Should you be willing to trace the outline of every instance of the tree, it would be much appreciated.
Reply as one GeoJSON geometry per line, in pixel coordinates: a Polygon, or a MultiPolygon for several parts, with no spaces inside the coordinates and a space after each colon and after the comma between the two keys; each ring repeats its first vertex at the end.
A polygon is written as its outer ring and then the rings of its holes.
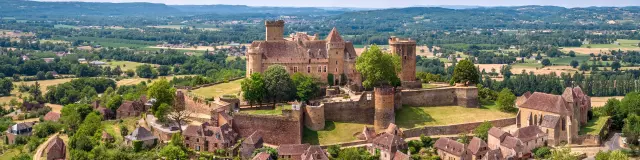
{"type": "Polygon", "coordinates": [[[175,133],[173,134],[172,134],[171,138],[170,145],[172,145],[180,147],[184,150],[186,149],[184,145],[184,139],[181,133],[175,133]]]}
{"type": "Polygon", "coordinates": [[[331,157],[336,158],[340,155],[339,154],[341,151],[340,145],[332,145],[328,147],[327,150],[327,151],[331,157]]]}
{"type": "Polygon", "coordinates": [[[10,95],[11,90],[13,90],[13,84],[11,79],[7,78],[1,78],[0,81],[0,94],[4,96],[6,96],[10,95]]]}
{"type": "Polygon", "coordinates": [[[296,98],[301,101],[306,102],[307,102],[312,98],[314,98],[319,91],[320,89],[318,84],[316,80],[311,76],[305,75],[301,73],[295,73],[292,77],[293,84],[295,85],[296,89],[296,98]]]}
{"type": "Polygon", "coordinates": [[[544,66],[548,66],[552,65],[551,61],[550,60],[545,58],[545,59],[542,60],[541,64],[544,66]]]}
{"type": "Polygon", "coordinates": [[[551,154],[551,148],[547,147],[539,147],[532,150],[532,151],[534,155],[535,158],[538,159],[548,159],[548,158],[551,154]]]}
{"type": "Polygon", "coordinates": [[[263,98],[266,97],[267,93],[266,87],[265,85],[265,81],[261,73],[254,73],[249,77],[244,79],[241,83],[241,88],[243,96],[243,98],[249,102],[251,106],[255,103],[259,103],[260,105],[263,101],[263,98]]]}
{"type": "Polygon", "coordinates": [[[572,66],[572,68],[577,68],[579,66],[579,62],[577,60],[573,60],[570,62],[570,66],[572,66]]]}
{"type": "Polygon", "coordinates": [[[375,87],[388,85],[389,86],[400,86],[400,80],[397,74],[401,70],[400,62],[400,58],[394,54],[389,54],[383,53],[381,49],[377,45],[373,45],[372,47],[364,51],[356,60],[356,70],[361,73],[362,77],[364,78],[363,85],[366,88],[371,88],[375,87]]]}
{"type": "MultiPolygon", "coordinates": [[[[184,109],[186,108],[173,107],[170,113],[168,113],[167,117],[171,120],[178,124],[178,126],[182,126],[183,123],[188,123],[189,121],[189,119],[187,118],[191,117],[192,112],[188,110],[184,109]]],[[[179,127],[180,131],[181,134],[183,130],[181,127],[179,127]]]]}
{"type": "Polygon", "coordinates": [[[60,124],[56,122],[45,121],[33,127],[34,131],[33,132],[34,135],[40,138],[45,138],[48,136],[57,132],[62,128],[61,124],[60,124]]]}
{"type": "Polygon", "coordinates": [[[188,158],[186,153],[179,147],[174,145],[167,145],[161,149],[159,155],[166,158],[166,159],[179,160],[187,159],[188,158]]]}
{"type": "Polygon", "coordinates": [[[144,78],[156,78],[158,76],[158,72],[154,70],[152,66],[147,64],[145,64],[136,67],[136,73],[139,77],[144,78]]]}
{"type": "Polygon", "coordinates": [[[515,105],[516,96],[512,93],[510,89],[506,88],[504,88],[498,95],[498,97],[496,103],[497,104],[499,109],[504,112],[512,112],[516,110],[515,105]]]}
{"type": "Polygon", "coordinates": [[[269,97],[274,105],[278,102],[282,100],[287,100],[291,98],[291,93],[293,93],[295,88],[293,85],[292,81],[284,66],[278,65],[270,65],[264,73],[265,85],[269,97]]]}
{"type": "Polygon", "coordinates": [[[170,112],[171,108],[171,106],[165,103],[163,103],[158,107],[156,108],[154,112],[153,112],[155,117],[157,118],[159,122],[166,123],[168,122],[167,116],[170,112]]]}
{"type": "Polygon", "coordinates": [[[163,104],[173,104],[176,90],[165,78],[163,78],[150,85],[147,91],[147,95],[151,98],[155,98],[157,100],[156,101],[152,107],[152,111],[155,113],[160,105],[163,104]]]}
{"type": "Polygon", "coordinates": [[[45,72],[41,71],[38,71],[36,75],[36,78],[39,80],[45,80],[46,79],[45,72]]]}
{"type": "Polygon", "coordinates": [[[165,76],[169,74],[169,71],[172,69],[168,66],[166,65],[162,65],[158,67],[157,70],[159,76],[165,76]]]}
{"type": "Polygon", "coordinates": [[[624,121],[624,125],[622,131],[624,135],[627,139],[628,144],[639,145],[638,141],[640,137],[640,116],[634,113],[630,113],[624,121]]]}
{"type": "Polygon", "coordinates": [[[559,148],[554,150],[553,150],[551,154],[550,159],[555,160],[579,160],[579,155],[576,154],[571,152],[572,151],[568,148],[559,148]]]}
{"type": "Polygon", "coordinates": [[[471,61],[467,60],[461,60],[455,67],[454,72],[452,78],[452,82],[455,83],[465,83],[467,82],[471,84],[478,84],[480,77],[480,76],[477,69],[471,61]]]}
{"type": "Polygon", "coordinates": [[[482,123],[477,127],[473,130],[474,137],[475,136],[483,140],[483,141],[487,141],[488,135],[488,133],[489,129],[493,127],[491,123],[491,122],[486,121],[482,123]]]}
{"type": "Polygon", "coordinates": [[[112,69],[111,74],[118,76],[119,76],[123,73],[120,67],[121,66],[116,66],[116,67],[112,69]]]}
{"type": "Polygon", "coordinates": [[[133,77],[135,74],[135,72],[131,69],[129,69],[125,71],[126,75],[129,77],[133,77]]]}
{"type": "Polygon", "coordinates": [[[121,136],[124,137],[129,134],[127,133],[129,132],[127,127],[123,125],[119,125],[120,131],[121,136]]]}
{"type": "MultiPolygon", "coordinates": [[[[575,57],[576,55],[576,53],[572,50],[567,54],[571,57],[575,57]]],[[[575,68],[575,67],[574,66],[574,68],[575,68]]]]}
{"type": "Polygon", "coordinates": [[[595,160],[629,160],[629,157],[624,153],[620,150],[616,150],[614,151],[604,151],[606,152],[600,151],[598,152],[595,157],[595,160]]]}
{"type": "Polygon", "coordinates": [[[49,72],[46,72],[45,77],[47,79],[54,79],[55,77],[51,71],[47,71],[49,72]]]}
{"type": "Polygon", "coordinates": [[[112,110],[112,111],[116,111],[119,108],[123,101],[123,98],[119,95],[115,95],[111,97],[106,104],[106,107],[112,110]]]}
{"type": "Polygon", "coordinates": [[[585,61],[581,63],[579,69],[579,70],[584,71],[588,71],[590,67],[588,65],[586,61],[585,61]]]}
{"type": "Polygon", "coordinates": [[[611,69],[615,71],[618,71],[621,67],[621,63],[618,61],[614,61],[611,65],[611,69]]]}

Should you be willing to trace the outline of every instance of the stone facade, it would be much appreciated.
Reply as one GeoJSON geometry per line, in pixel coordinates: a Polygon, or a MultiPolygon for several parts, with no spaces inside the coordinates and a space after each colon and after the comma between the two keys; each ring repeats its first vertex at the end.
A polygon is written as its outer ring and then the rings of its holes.
{"type": "Polygon", "coordinates": [[[304,107],[305,111],[304,116],[304,123],[306,128],[316,131],[324,129],[325,125],[325,113],[324,104],[320,104],[322,105],[315,106],[311,105],[307,105],[304,107]]]}
{"type": "Polygon", "coordinates": [[[248,77],[253,73],[260,73],[267,69],[270,65],[281,65],[287,68],[288,73],[301,73],[314,76],[325,82],[330,81],[335,84],[348,84],[361,86],[361,80],[360,76],[355,70],[355,60],[357,56],[355,50],[351,42],[344,41],[336,29],[333,28],[325,40],[318,40],[316,36],[311,36],[304,33],[298,33],[294,34],[288,39],[283,39],[284,25],[284,21],[281,20],[277,21],[265,21],[266,31],[266,39],[263,41],[254,41],[247,51],[247,69],[246,76],[248,77]]]}
{"type": "Polygon", "coordinates": [[[401,95],[402,99],[402,104],[410,106],[448,106],[457,105],[465,107],[474,108],[479,107],[478,96],[478,91],[476,87],[448,87],[444,88],[429,89],[413,90],[403,90],[401,95]]]}
{"type": "Polygon", "coordinates": [[[379,88],[374,88],[375,102],[374,128],[376,131],[380,131],[386,129],[390,123],[395,123],[395,108],[394,104],[395,96],[395,89],[391,87],[383,87],[379,88]]]}

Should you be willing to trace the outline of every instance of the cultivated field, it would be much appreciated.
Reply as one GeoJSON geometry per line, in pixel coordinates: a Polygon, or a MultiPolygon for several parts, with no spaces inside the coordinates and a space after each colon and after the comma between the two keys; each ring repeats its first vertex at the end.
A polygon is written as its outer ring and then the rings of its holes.
{"type": "Polygon", "coordinates": [[[580,54],[592,54],[590,53],[599,54],[609,54],[610,50],[633,50],[640,51],[640,48],[638,47],[638,43],[640,43],[640,40],[636,40],[618,39],[616,42],[619,44],[587,44],[583,45],[580,47],[567,47],[562,49],[562,51],[567,52],[571,51],[572,50],[577,53],[580,54]]]}
{"type": "Polygon", "coordinates": [[[122,71],[126,71],[130,69],[135,71],[137,67],[146,64],[144,63],[135,62],[127,61],[120,61],[112,60],[111,62],[107,62],[107,63],[112,69],[118,66],[120,66],[122,71]]]}
{"type": "Polygon", "coordinates": [[[484,121],[515,117],[515,115],[511,113],[504,113],[492,108],[469,108],[457,106],[426,107],[409,107],[405,106],[400,110],[396,111],[396,123],[399,127],[407,129],[423,126],[428,126],[445,125],[465,123],[476,122],[482,122],[484,121]]]}
{"type": "Polygon", "coordinates": [[[322,145],[335,144],[341,142],[348,142],[358,140],[354,135],[357,133],[362,131],[365,126],[370,126],[365,124],[351,123],[344,123],[340,122],[326,121],[324,130],[319,131],[315,131],[305,128],[303,134],[303,140],[302,138],[303,143],[307,143],[317,145],[322,145]]]}
{"type": "Polygon", "coordinates": [[[608,99],[613,98],[620,100],[622,100],[623,96],[610,96],[608,97],[591,97],[591,101],[592,107],[601,107],[605,105],[608,99]]]}
{"type": "Polygon", "coordinates": [[[242,79],[238,80],[237,80],[226,83],[223,83],[211,86],[200,88],[192,91],[192,93],[198,95],[198,96],[207,98],[212,97],[218,97],[227,94],[236,95],[241,92],[240,84],[242,80],[242,79]]]}

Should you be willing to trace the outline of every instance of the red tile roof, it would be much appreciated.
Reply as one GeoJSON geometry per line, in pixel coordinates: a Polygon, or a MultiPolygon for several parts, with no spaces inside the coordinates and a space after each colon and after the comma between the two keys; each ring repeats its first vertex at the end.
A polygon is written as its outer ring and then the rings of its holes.
{"type": "Polygon", "coordinates": [[[338,29],[334,27],[330,32],[328,36],[327,37],[326,41],[329,42],[342,42],[344,41],[337,30],[338,29]]]}
{"type": "Polygon", "coordinates": [[[61,115],[59,114],[61,113],[57,113],[55,112],[51,111],[49,112],[42,118],[46,121],[58,121],[61,115]]]}
{"type": "Polygon", "coordinates": [[[535,92],[523,103],[519,106],[517,107],[522,108],[524,108],[542,111],[564,115],[569,114],[569,113],[565,105],[565,100],[561,96],[543,93],[539,92],[535,92]]]}
{"type": "Polygon", "coordinates": [[[434,146],[436,149],[444,151],[450,154],[452,154],[458,156],[462,156],[464,153],[466,149],[464,144],[450,139],[448,138],[440,138],[435,142],[434,146]]]}
{"type": "Polygon", "coordinates": [[[544,132],[537,126],[528,126],[526,127],[520,128],[515,131],[513,135],[515,137],[519,139],[524,142],[531,141],[529,140],[534,140],[540,137],[546,136],[545,132],[544,132]]]}
{"type": "Polygon", "coordinates": [[[471,141],[470,140],[468,148],[471,152],[471,154],[476,155],[484,155],[486,152],[488,147],[487,143],[483,140],[479,138],[475,137],[473,137],[471,141]]]}
{"type": "Polygon", "coordinates": [[[279,155],[285,155],[300,156],[311,146],[308,144],[287,144],[283,145],[280,145],[277,149],[279,155]]]}

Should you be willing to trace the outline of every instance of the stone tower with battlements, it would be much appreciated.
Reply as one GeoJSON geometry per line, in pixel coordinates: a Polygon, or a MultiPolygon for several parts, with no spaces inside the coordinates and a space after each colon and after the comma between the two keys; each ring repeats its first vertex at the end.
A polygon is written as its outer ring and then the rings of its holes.
{"type": "Polygon", "coordinates": [[[261,47],[263,46],[256,46],[258,47],[254,47],[248,48],[246,56],[246,77],[250,77],[251,74],[256,73],[262,73],[262,64],[264,48],[261,47]]]}
{"type": "Polygon", "coordinates": [[[266,41],[275,41],[284,40],[284,21],[282,20],[277,20],[273,21],[265,21],[266,33],[266,41]]]}
{"type": "Polygon", "coordinates": [[[382,131],[386,129],[390,123],[395,123],[395,88],[391,87],[375,87],[374,90],[374,97],[375,95],[374,104],[375,111],[374,118],[374,127],[375,131],[382,131]]]}
{"type": "Polygon", "coordinates": [[[389,39],[390,53],[399,56],[401,59],[401,71],[398,75],[403,83],[403,87],[408,88],[420,88],[421,84],[417,86],[416,79],[416,41],[411,39],[406,39],[395,37],[390,37],[389,39]]]}

